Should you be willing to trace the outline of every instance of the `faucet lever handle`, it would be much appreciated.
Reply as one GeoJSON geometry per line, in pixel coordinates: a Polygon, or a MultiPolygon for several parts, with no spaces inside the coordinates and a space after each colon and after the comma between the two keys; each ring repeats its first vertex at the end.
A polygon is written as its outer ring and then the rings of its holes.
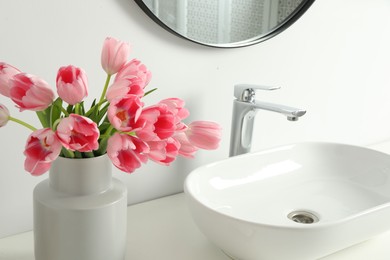
{"type": "Polygon", "coordinates": [[[280,87],[271,86],[267,86],[248,84],[238,84],[234,86],[234,95],[237,100],[247,102],[253,102],[255,97],[255,92],[258,90],[273,90],[280,89],[280,87]]]}

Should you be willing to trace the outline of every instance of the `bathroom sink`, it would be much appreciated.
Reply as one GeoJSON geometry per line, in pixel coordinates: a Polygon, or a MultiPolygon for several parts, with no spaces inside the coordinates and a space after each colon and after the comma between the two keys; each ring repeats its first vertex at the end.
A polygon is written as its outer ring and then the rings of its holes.
{"type": "Polygon", "coordinates": [[[390,229],[390,155],[362,147],[332,143],[298,143],[234,157],[198,168],[189,174],[185,183],[185,190],[188,203],[194,221],[206,237],[233,259],[246,260],[310,260],[317,259],[370,238],[378,234],[390,229]]]}

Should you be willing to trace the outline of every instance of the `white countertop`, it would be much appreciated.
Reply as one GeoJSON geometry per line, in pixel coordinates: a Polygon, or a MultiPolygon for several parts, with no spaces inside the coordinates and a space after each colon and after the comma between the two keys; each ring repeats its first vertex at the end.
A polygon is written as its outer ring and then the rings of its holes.
{"type": "MultiPolygon", "coordinates": [[[[162,198],[128,207],[128,236],[126,260],[230,260],[221,251],[207,240],[197,228],[193,222],[186,204],[184,193],[162,198]]],[[[382,260],[386,260],[390,259],[390,232],[387,232],[377,237],[349,248],[345,249],[320,260],[365,260],[369,259],[382,260]]],[[[33,247],[33,235],[31,231],[17,235],[0,239],[0,260],[34,260],[33,247]]]]}

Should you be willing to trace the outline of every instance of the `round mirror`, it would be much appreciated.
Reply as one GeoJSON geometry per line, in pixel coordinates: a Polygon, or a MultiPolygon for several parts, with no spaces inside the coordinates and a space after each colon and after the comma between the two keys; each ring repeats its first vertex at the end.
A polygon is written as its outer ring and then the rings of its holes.
{"type": "Polygon", "coordinates": [[[213,47],[223,47],[228,48],[245,46],[255,44],[268,39],[274,36],[284,30],[301,16],[310,6],[315,0],[168,0],[134,0],[151,18],[161,26],[170,32],[176,35],[200,44],[213,47]]]}

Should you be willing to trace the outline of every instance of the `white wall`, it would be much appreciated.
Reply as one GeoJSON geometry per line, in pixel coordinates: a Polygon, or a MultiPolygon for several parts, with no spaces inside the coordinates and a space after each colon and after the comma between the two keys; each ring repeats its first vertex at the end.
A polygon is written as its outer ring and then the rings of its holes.
{"type": "MultiPolygon", "coordinates": [[[[114,170],[114,174],[128,184],[130,204],[182,191],[183,180],[190,170],[200,165],[227,157],[229,142],[233,86],[237,83],[253,83],[283,86],[281,90],[260,95],[263,100],[306,108],[309,112],[298,122],[290,122],[280,115],[264,112],[258,114],[255,132],[254,150],[280,144],[308,140],[333,141],[363,145],[381,142],[390,138],[390,49],[390,2],[386,0],[317,0],[305,15],[285,32],[266,42],[240,49],[215,49],[197,45],[177,38],[159,27],[144,14],[132,0],[77,0],[59,1],[41,0],[29,1],[17,0],[9,1],[1,0],[0,5],[0,59],[47,80],[54,87],[55,74],[60,66],[71,64],[85,68],[89,77],[91,98],[99,95],[104,81],[104,74],[100,67],[100,53],[102,42],[106,36],[112,36],[133,43],[132,57],[140,58],[153,71],[152,87],[159,87],[158,93],[148,97],[149,104],[163,98],[174,96],[185,98],[192,113],[191,119],[217,120],[224,128],[224,139],[219,150],[211,152],[200,152],[195,160],[179,160],[169,167],[165,167],[150,163],[130,176],[114,170]]],[[[32,229],[32,190],[36,183],[47,177],[32,177],[23,170],[23,150],[28,131],[10,122],[5,128],[0,129],[0,237],[32,229]]],[[[22,118],[38,126],[34,113],[27,112],[19,113],[7,99],[0,97],[0,102],[11,108],[13,116],[22,118]]]]}

